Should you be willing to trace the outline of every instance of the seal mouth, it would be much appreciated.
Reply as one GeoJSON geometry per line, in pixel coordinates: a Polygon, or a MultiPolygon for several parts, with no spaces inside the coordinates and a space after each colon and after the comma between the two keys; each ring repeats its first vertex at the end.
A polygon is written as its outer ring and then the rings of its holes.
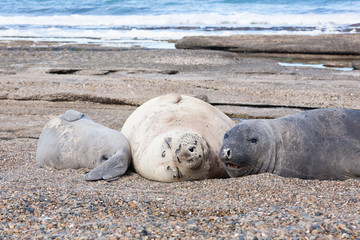
{"type": "Polygon", "coordinates": [[[231,177],[241,177],[247,175],[249,175],[249,166],[243,165],[237,165],[231,162],[222,162],[224,163],[224,167],[226,171],[229,175],[231,177]]]}
{"type": "Polygon", "coordinates": [[[197,158],[191,158],[187,160],[187,162],[190,166],[190,169],[193,170],[198,170],[201,166],[203,162],[202,163],[202,158],[200,154],[197,158]]]}
{"type": "Polygon", "coordinates": [[[242,168],[237,165],[235,165],[231,163],[225,163],[225,166],[229,168],[239,169],[242,168]]]}

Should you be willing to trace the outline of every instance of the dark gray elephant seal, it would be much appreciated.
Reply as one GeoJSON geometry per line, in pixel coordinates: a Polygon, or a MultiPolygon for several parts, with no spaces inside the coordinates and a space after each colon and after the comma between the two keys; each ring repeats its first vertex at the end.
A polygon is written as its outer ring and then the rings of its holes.
{"type": "Polygon", "coordinates": [[[343,180],[353,178],[360,178],[360,110],[334,109],[318,109],[304,112],[271,120],[248,120],[235,126],[225,134],[220,152],[220,157],[224,164],[229,176],[236,177],[267,172],[276,174],[285,177],[293,177],[307,179],[324,179],[343,180]]]}
{"type": "Polygon", "coordinates": [[[63,115],[55,118],[48,122],[44,128],[40,136],[37,149],[36,156],[38,164],[42,167],[46,166],[57,169],[68,169],[89,168],[93,170],[84,176],[85,180],[96,180],[103,179],[109,181],[115,180],[126,172],[131,161],[131,151],[129,143],[122,133],[104,126],[96,123],[82,113],[74,110],[69,110],[63,115]]]}

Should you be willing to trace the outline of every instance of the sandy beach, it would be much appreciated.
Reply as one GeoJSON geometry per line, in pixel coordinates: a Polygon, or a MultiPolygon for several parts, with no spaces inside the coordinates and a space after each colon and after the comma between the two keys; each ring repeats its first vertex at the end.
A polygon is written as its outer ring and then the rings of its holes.
{"type": "Polygon", "coordinates": [[[70,109],[81,111],[97,122],[114,129],[120,130],[127,117],[142,103],[154,97],[174,92],[199,97],[214,105],[235,120],[247,118],[274,118],[310,109],[334,107],[341,108],[360,109],[360,70],[342,71],[333,68],[351,67],[353,62],[360,61],[360,55],[332,55],[280,53],[276,54],[247,53],[209,50],[160,50],[109,48],[92,45],[60,45],[48,42],[9,41],[0,44],[0,239],[360,239],[360,180],[336,181],[307,180],[284,178],[269,174],[256,175],[239,178],[219,179],[174,183],[162,183],[149,181],[131,171],[115,182],[84,182],[85,169],[59,171],[47,168],[38,168],[35,157],[38,138],[46,122],[70,109]],[[296,66],[282,66],[278,63],[293,63],[324,64],[324,69],[296,66]]]}

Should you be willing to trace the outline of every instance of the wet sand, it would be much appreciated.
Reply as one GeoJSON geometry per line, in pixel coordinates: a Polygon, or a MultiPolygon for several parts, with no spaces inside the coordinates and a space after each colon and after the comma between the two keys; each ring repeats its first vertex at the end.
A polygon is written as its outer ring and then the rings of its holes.
{"type": "Polygon", "coordinates": [[[201,97],[235,119],[250,118],[273,118],[314,108],[337,107],[360,109],[360,71],[351,71],[279,66],[279,62],[325,63],[329,66],[348,66],[354,60],[353,56],[344,56],[284,54],[250,54],[205,50],[158,50],[105,48],[98,46],[59,46],[53,43],[1,42],[0,50],[0,239],[130,239],[134,238],[153,239],[280,239],[355,239],[360,237],[360,182],[356,180],[338,181],[328,181],[288,179],[268,174],[232,179],[212,179],[200,181],[175,183],[161,183],[149,181],[131,172],[114,182],[86,182],[82,179],[86,169],[59,171],[38,167],[35,160],[37,139],[46,122],[69,109],[75,109],[83,112],[97,122],[112,128],[120,130],[124,122],[134,109],[145,101],[156,96],[174,92],[201,97]]]}

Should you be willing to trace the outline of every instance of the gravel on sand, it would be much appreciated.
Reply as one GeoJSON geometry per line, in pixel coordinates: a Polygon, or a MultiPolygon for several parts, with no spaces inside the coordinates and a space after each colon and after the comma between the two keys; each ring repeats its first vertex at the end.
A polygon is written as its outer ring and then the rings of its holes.
{"type": "Polygon", "coordinates": [[[113,182],[98,181],[93,183],[83,181],[84,169],[59,171],[46,168],[39,168],[34,162],[37,139],[17,139],[9,141],[2,141],[0,185],[0,239],[123,239],[130,238],[157,239],[277,239],[281,238],[288,239],[354,239],[359,238],[360,226],[360,184],[359,180],[333,181],[304,180],[284,178],[268,174],[229,179],[211,179],[207,180],[175,183],[162,183],[149,181],[134,173],[130,173],[113,182]]]}

